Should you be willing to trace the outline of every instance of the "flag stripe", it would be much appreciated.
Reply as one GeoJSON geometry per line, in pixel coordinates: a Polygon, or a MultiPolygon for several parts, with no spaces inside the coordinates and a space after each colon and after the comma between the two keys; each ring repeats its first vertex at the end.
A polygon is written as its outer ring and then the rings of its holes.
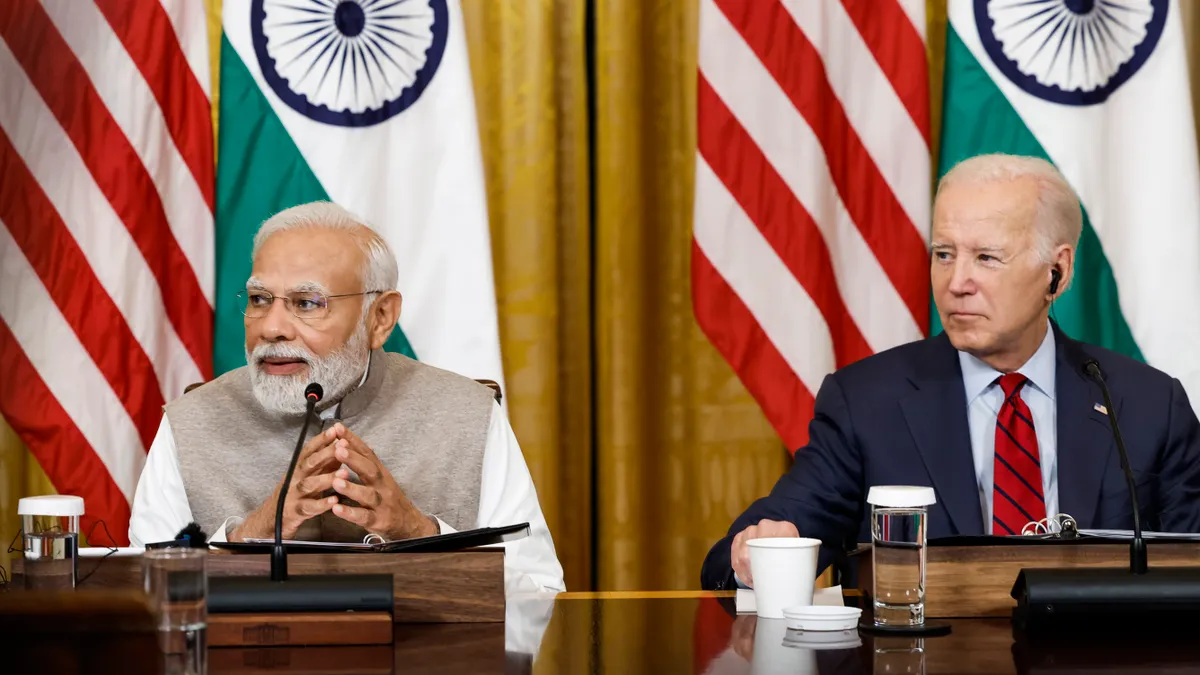
{"type": "MultiPolygon", "coordinates": [[[[156,99],[119,39],[94,4],[72,0],[44,0],[43,6],[87,73],[99,96],[134,148],[155,185],[172,231],[206,294],[206,300],[212,304],[213,273],[213,221],[211,204],[212,180],[211,144],[205,163],[209,175],[197,177],[187,165],[176,144],[170,142],[171,132],[156,99]],[[208,198],[203,192],[197,180],[206,180],[208,198]]],[[[212,133],[205,127],[205,139],[210,139],[212,133]]]]}
{"type": "MultiPolygon", "coordinates": [[[[841,0],[841,4],[875,59],[925,140],[926,147],[930,146],[930,104],[928,83],[926,50],[923,38],[911,21],[907,20],[906,11],[897,0],[841,0]]],[[[789,7],[796,6],[796,0],[789,0],[789,7]]],[[[852,86],[862,86],[859,81],[851,81],[852,86]]],[[[835,83],[838,78],[831,77],[835,83]]]]}
{"type": "Polygon", "coordinates": [[[114,304],[103,288],[45,193],[17,155],[6,134],[0,131],[0,174],[6,178],[0,185],[0,219],[8,224],[10,235],[34,269],[60,311],[135,423],[144,447],[148,447],[155,434],[164,401],[153,366],[114,304]]]}
{"type": "Polygon", "coordinates": [[[185,272],[190,266],[170,231],[161,202],[145,169],[44,10],[31,0],[14,0],[0,11],[0,33],[80,153],[97,183],[132,235],[154,275],[163,294],[168,315],[192,357],[205,375],[211,371],[211,339],[212,308],[194,275],[185,272]]]}
{"type": "Polygon", "coordinates": [[[872,351],[847,311],[839,293],[829,252],[812,218],[794,196],[711,87],[702,72],[698,86],[698,147],[707,164],[732,195],[790,273],[800,284],[821,313],[831,334],[835,363],[839,367],[869,355],[872,351]]]}
{"type": "Polygon", "coordinates": [[[698,244],[693,242],[692,267],[693,286],[705,291],[694,295],[694,311],[698,321],[709,339],[731,365],[789,449],[794,451],[808,443],[807,421],[812,417],[814,399],[742,301],[708,259],[698,244]]]}
{"type": "Polygon", "coordinates": [[[754,317],[794,373],[811,393],[816,391],[825,375],[834,369],[834,350],[829,329],[820,311],[701,155],[697,159],[696,210],[709,216],[695,221],[694,238],[701,251],[754,317]]]}
{"type": "Polygon", "coordinates": [[[175,32],[177,39],[190,67],[206,98],[211,101],[214,85],[209,57],[208,32],[208,19],[205,3],[197,2],[193,0],[160,0],[160,4],[166,13],[175,32]]]}
{"type": "Polygon", "coordinates": [[[899,4],[912,27],[924,43],[927,38],[927,32],[928,28],[927,24],[926,5],[927,0],[899,0],[899,4]]]}
{"type": "Polygon", "coordinates": [[[815,222],[830,253],[838,288],[848,312],[874,352],[922,337],[925,326],[918,325],[845,208],[833,184],[820,141],[727,19],[707,1],[701,16],[701,32],[706,45],[699,57],[700,71],[815,222]]]}
{"type": "Polygon", "coordinates": [[[103,520],[118,546],[129,545],[127,533],[130,508],[125,496],[108,474],[105,466],[42,379],[37,368],[26,357],[6,323],[0,320],[0,363],[5,364],[5,374],[9,381],[21,385],[0,387],[0,411],[32,453],[40,466],[51,478],[57,492],[83,497],[85,504],[85,513],[81,520],[81,526],[87,533],[96,521],[103,520]]]}
{"type": "Polygon", "coordinates": [[[212,133],[207,123],[211,118],[210,103],[180,46],[176,33],[167,13],[156,0],[95,0],[96,5],[106,18],[141,73],[162,110],[172,139],[191,171],[211,214],[214,203],[214,173],[212,133]]]}
{"type": "MultiPolygon", "coordinates": [[[[799,31],[820,56],[825,78],[852,128],[861,140],[865,151],[923,241],[927,242],[930,215],[930,180],[928,122],[919,125],[913,118],[840,2],[815,3],[804,0],[784,0],[784,5],[799,31]]],[[[926,80],[923,53],[919,73],[909,74],[926,80]]]]}
{"type": "Polygon", "coordinates": [[[156,280],[133,239],[96,184],[80,156],[2,40],[0,40],[0,73],[4,74],[5,96],[0,96],[0,125],[29,170],[52,203],[107,293],[119,309],[129,327],[154,366],[164,398],[168,401],[181,394],[186,385],[203,379],[203,375],[170,324],[156,280]]]}
{"type": "MultiPolygon", "coordinates": [[[[127,500],[132,498],[145,457],[145,448],[130,417],[98,368],[60,312],[13,239],[7,224],[0,222],[0,315],[20,349],[87,442],[72,455],[83,455],[88,446],[103,464],[109,476],[127,500]]],[[[5,387],[1,389],[24,392],[25,379],[14,379],[22,387],[5,387]]]]}
{"type": "Polygon", "coordinates": [[[866,151],[861,139],[849,122],[826,77],[821,57],[777,0],[739,4],[731,0],[716,0],[718,6],[758,56],[815,132],[825,150],[833,181],[850,214],[919,326],[928,325],[929,299],[928,256],[924,241],[866,151]]]}

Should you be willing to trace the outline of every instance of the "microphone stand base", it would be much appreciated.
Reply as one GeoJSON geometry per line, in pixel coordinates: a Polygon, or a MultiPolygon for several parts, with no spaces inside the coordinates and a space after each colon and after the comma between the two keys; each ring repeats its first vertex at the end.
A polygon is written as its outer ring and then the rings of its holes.
{"type": "Polygon", "coordinates": [[[238,613],[264,613],[361,612],[386,612],[390,615],[394,606],[393,577],[389,574],[351,575],[294,575],[282,582],[254,576],[214,576],[208,578],[209,590],[207,604],[209,614],[238,613]]]}
{"type": "Polygon", "coordinates": [[[1018,603],[1013,615],[1014,629],[1021,631],[1063,631],[1078,630],[1092,632],[1109,629],[1123,633],[1142,630],[1155,631],[1174,625],[1186,618],[1191,624],[1200,613],[1200,568],[1150,568],[1145,574],[1133,574],[1128,568],[1077,568],[1073,569],[1022,569],[1010,594],[1018,603]]]}

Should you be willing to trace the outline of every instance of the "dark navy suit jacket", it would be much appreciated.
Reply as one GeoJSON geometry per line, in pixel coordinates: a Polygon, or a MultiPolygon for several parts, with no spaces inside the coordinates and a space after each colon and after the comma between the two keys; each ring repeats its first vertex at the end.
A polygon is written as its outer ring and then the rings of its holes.
{"type": "MultiPolygon", "coordinates": [[[[958,354],[944,333],[925,340],[907,344],[856,362],[827,377],[818,392],[808,445],[796,451],[794,464],[767,496],[754,502],[732,525],[727,536],[714,544],[702,566],[701,581],[705,589],[734,588],[730,549],[733,535],[763,519],[794,522],[801,535],[823,541],[819,569],[824,569],[837,553],[871,540],[866,492],[873,485],[932,485],[938,502],[929,509],[928,538],[985,534],[967,420],[967,404],[958,354]]],[[[1053,324],[1056,343],[1056,384],[1059,511],[1074,516],[1080,528],[1132,529],[1129,493],[1106,415],[1095,407],[1104,402],[1099,386],[1082,371],[1085,359],[1096,358],[1105,375],[1133,468],[1144,530],[1200,532],[1200,426],[1179,381],[1151,367],[1111,351],[1069,339],[1053,324]]]]}

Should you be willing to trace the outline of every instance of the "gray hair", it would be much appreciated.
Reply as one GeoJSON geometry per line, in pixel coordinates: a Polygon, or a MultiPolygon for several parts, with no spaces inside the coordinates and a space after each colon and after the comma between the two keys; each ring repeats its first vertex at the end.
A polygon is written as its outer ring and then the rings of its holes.
{"type": "Polygon", "coordinates": [[[1041,158],[1003,154],[986,154],[964,159],[943,176],[938,185],[938,194],[947,187],[958,184],[975,184],[1008,181],[1030,178],[1037,184],[1038,200],[1035,216],[1035,251],[1041,261],[1048,264],[1053,263],[1053,252],[1056,247],[1066,243],[1077,249],[1082,227],[1082,212],[1077,194],[1054,165],[1041,158]]]}
{"type": "MultiPolygon", "coordinates": [[[[386,240],[355,215],[334,203],[318,201],[292,207],[273,215],[262,224],[253,240],[252,259],[257,257],[260,249],[267,239],[278,232],[318,228],[345,231],[354,235],[366,259],[366,263],[361,273],[364,291],[376,291],[395,290],[398,284],[398,266],[396,258],[386,240]]],[[[364,313],[371,303],[364,303],[364,313]]]]}

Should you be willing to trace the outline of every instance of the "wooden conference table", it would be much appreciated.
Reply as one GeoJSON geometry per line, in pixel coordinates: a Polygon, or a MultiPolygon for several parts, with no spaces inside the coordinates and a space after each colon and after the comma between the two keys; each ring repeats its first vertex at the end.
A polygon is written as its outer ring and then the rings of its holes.
{"type": "MultiPolygon", "coordinates": [[[[750,615],[734,616],[732,593],[680,592],[613,592],[609,593],[570,593],[512,601],[505,624],[397,624],[394,645],[370,647],[242,648],[208,648],[207,673],[355,673],[438,674],[461,673],[783,673],[1047,673],[1060,672],[1169,673],[1200,672],[1200,640],[1175,637],[1049,639],[1037,646],[1016,641],[1008,619],[954,619],[950,636],[926,639],[861,637],[861,645],[841,649],[812,651],[783,646],[778,630],[750,615]]],[[[852,605],[858,598],[851,593],[846,597],[852,605]]],[[[126,661],[120,673],[134,665],[126,661]]]]}

